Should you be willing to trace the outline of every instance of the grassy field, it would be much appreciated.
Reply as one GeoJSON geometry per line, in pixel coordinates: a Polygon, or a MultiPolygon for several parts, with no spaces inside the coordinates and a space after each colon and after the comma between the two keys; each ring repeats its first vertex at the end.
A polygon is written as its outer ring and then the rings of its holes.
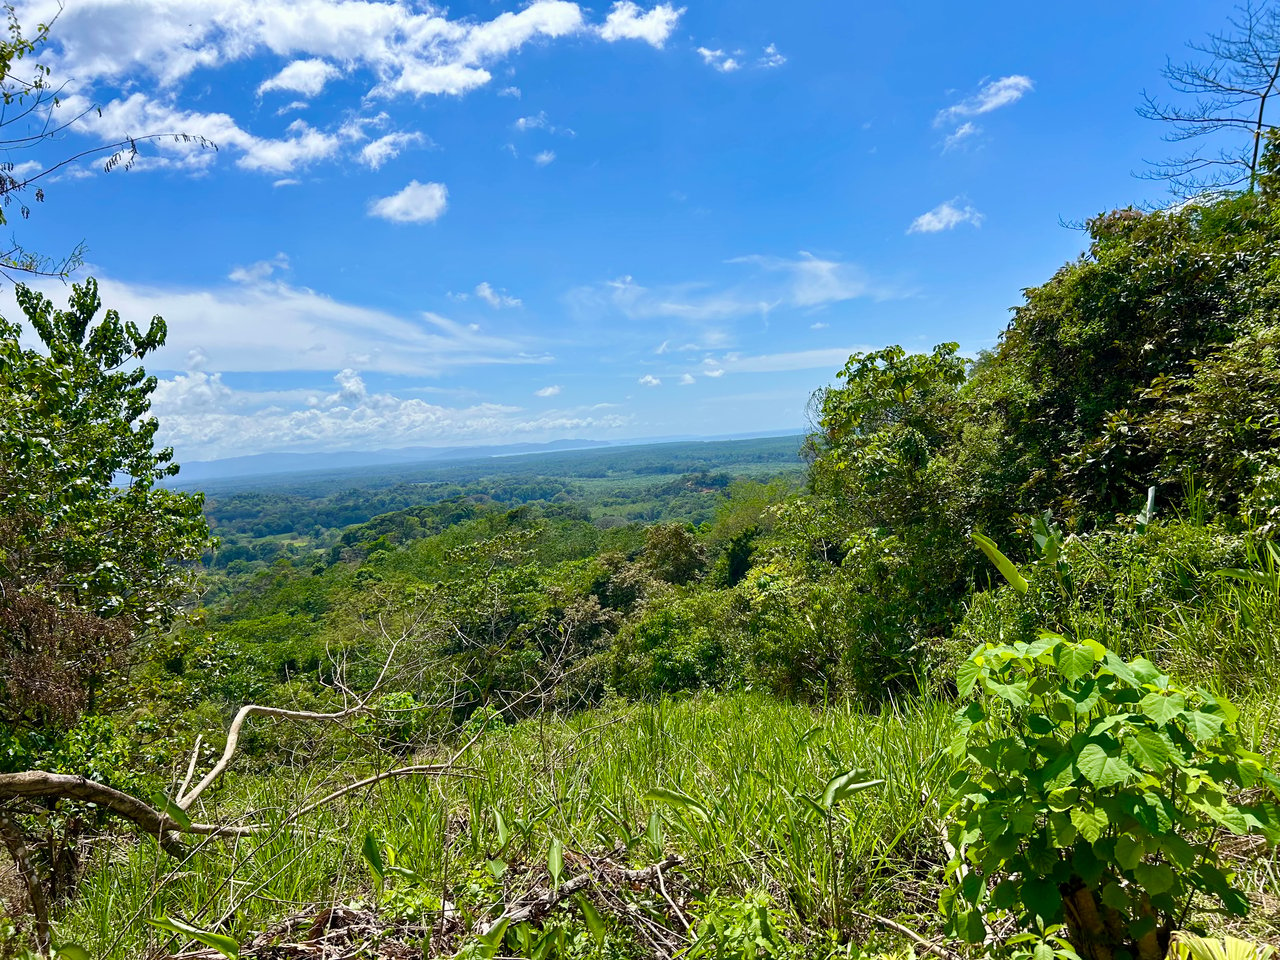
{"type": "MultiPolygon", "coordinates": [[[[205,841],[186,863],[168,860],[147,840],[101,850],[74,909],[59,925],[63,941],[83,943],[94,956],[142,956],[158,935],[143,920],[166,914],[247,942],[287,917],[314,918],[337,906],[378,925],[384,951],[350,956],[404,956],[455,952],[502,910],[532,892],[544,895],[576,875],[591,875],[583,893],[564,899],[537,924],[522,927],[530,956],[642,956],[654,946],[700,951],[692,931],[715,929],[716,950],[820,956],[911,946],[882,921],[896,921],[928,938],[939,932],[936,904],[944,870],[943,823],[953,704],[925,699],[872,715],[842,703],[813,709],[745,692],[647,704],[615,704],[572,717],[462,731],[477,740],[450,774],[383,781],[288,827],[279,823],[285,812],[327,792],[335,765],[300,755],[297,775],[232,780],[207,802],[201,818],[226,815],[219,798],[248,798],[254,819],[275,817],[277,825],[250,839],[205,841]],[[661,862],[670,856],[682,859],[669,867],[662,887],[618,881],[619,869],[661,862]],[[878,782],[827,808],[822,795],[834,778],[852,771],[855,782],[878,782]]],[[[1252,933],[1273,939],[1280,930],[1280,875],[1276,860],[1242,846],[1237,863],[1255,905],[1252,933]]],[[[1258,697],[1245,706],[1247,736],[1273,746],[1280,728],[1276,699],[1258,697]]]]}

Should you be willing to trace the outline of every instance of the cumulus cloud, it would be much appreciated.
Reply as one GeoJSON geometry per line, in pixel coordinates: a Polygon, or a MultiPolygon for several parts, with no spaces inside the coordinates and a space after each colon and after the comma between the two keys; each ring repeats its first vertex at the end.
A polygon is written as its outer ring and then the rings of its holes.
{"type": "Polygon", "coordinates": [[[438,219],[447,209],[448,188],[443,184],[431,182],[421,183],[412,179],[402,190],[393,195],[377,199],[371,202],[368,209],[370,215],[396,223],[426,223],[438,219]]]}
{"type": "Polygon", "coordinates": [[[559,384],[546,386],[534,391],[534,396],[542,398],[547,398],[560,395],[562,388],[559,384]]]}
{"type": "Polygon", "coordinates": [[[520,99],[522,95],[521,89],[518,87],[513,85],[501,89],[498,93],[499,96],[512,97],[516,99],[520,99]]]}
{"type": "Polygon", "coordinates": [[[682,385],[691,385],[696,382],[695,378],[689,373],[684,373],[678,382],[682,385]]]}
{"type": "Polygon", "coordinates": [[[587,408],[532,413],[517,406],[486,402],[453,407],[369,389],[363,376],[355,368],[344,368],[332,377],[333,389],[266,392],[235,391],[225,387],[218,374],[186,373],[158,381],[153,411],[159,422],[159,441],[176,449],[179,459],[209,459],[273,451],[316,451],[390,448],[419,445],[550,440],[576,433],[615,435],[631,423],[631,418],[619,413],[587,408]]]}
{"type": "Polygon", "coordinates": [[[340,136],[313,128],[303,120],[296,120],[286,127],[284,138],[262,138],[247,132],[228,114],[186,111],[155,100],[142,93],[134,93],[126,98],[109,102],[98,112],[90,101],[78,95],[67,96],[60,108],[70,115],[84,115],[77,126],[84,132],[108,142],[142,134],[181,133],[207,141],[160,139],[154,143],[160,165],[169,162],[186,169],[204,169],[213,163],[218,153],[211,146],[238,152],[237,165],[248,170],[275,173],[287,173],[337,154],[342,144],[340,136]]]}
{"type": "Polygon", "coordinates": [[[650,374],[646,374],[639,378],[637,382],[641,385],[648,387],[656,387],[660,386],[662,382],[661,379],[650,374]]]}
{"type": "MultiPolygon", "coordinates": [[[[253,72],[259,95],[278,91],[295,95],[281,115],[297,110],[340,75],[363,87],[356,111],[381,98],[463,95],[492,81],[495,68],[526,46],[578,35],[593,35],[609,41],[631,38],[662,46],[682,12],[665,3],[646,10],[630,2],[616,3],[604,22],[589,23],[583,7],[569,0],[539,0],[492,17],[453,16],[443,7],[396,0],[308,0],[301,8],[296,0],[214,0],[196,5],[160,0],[96,0],[64,6],[59,0],[28,0],[22,12],[31,22],[59,20],[48,55],[56,82],[65,81],[63,118],[89,111],[74,131],[104,141],[166,133],[184,133],[206,138],[227,150],[242,168],[279,174],[345,154],[340,130],[304,126],[270,130],[271,115],[241,119],[238,111],[204,113],[192,108],[182,85],[198,71],[216,71],[236,63],[253,72]],[[90,107],[103,103],[102,117],[90,107]]],[[[167,141],[153,145],[163,162],[139,164],[139,169],[169,166],[199,172],[213,163],[218,153],[167,141]]],[[[358,153],[356,158],[373,167],[410,141],[385,140],[358,153]]],[[[518,97],[519,89],[508,85],[501,93],[518,97]]]]}
{"type": "Polygon", "coordinates": [[[933,233],[953,229],[957,226],[967,223],[977,227],[982,223],[984,216],[970,204],[958,205],[963,201],[957,197],[949,201],[945,201],[929,211],[917,217],[908,228],[908,233],[933,233]]]}
{"type": "Polygon", "coordinates": [[[315,58],[293,61],[272,77],[262,82],[256,90],[259,95],[275,90],[288,91],[311,97],[318,95],[329,80],[339,75],[340,71],[333,65],[322,59],[315,58]]]}
{"type": "Polygon", "coordinates": [[[669,37],[685,8],[678,8],[666,3],[658,4],[645,13],[632,0],[617,0],[599,32],[601,37],[609,42],[625,39],[637,39],[645,41],[658,48],[662,48],[669,37]]]}
{"type": "Polygon", "coordinates": [[[518,307],[522,306],[522,301],[518,298],[508,295],[505,290],[496,290],[489,282],[483,281],[476,286],[474,292],[477,297],[496,309],[518,307]]]}
{"type": "Polygon", "coordinates": [[[1010,75],[986,83],[972,96],[940,111],[935,118],[935,125],[942,125],[961,118],[981,115],[1015,103],[1034,89],[1034,83],[1029,77],[1022,75],[1010,75]]]}

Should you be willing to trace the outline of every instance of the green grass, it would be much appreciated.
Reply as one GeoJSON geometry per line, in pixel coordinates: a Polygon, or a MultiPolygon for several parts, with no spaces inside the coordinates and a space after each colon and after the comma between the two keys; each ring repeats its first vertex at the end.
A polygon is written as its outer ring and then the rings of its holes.
{"type": "MultiPolygon", "coordinates": [[[[426,888],[462,905],[486,861],[503,860],[516,876],[525,866],[542,867],[553,841],[560,841],[570,858],[625,845],[630,862],[642,866],[671,851],[687,857],[686,870],[702,891],[733,895],[761,887],[789,912],[796,927],[831,925],[831,892],[898,915],[930,909],[909,896],[938,861],[940,798],[951,767],[943,749],[949,735],[949,707],[927,702],[873,716],[842,705],[816,711],[750,693],[608,707],[563,720],[532,721],[487,732],[471,751],[463,776],[383,783],[294,827],[250,839],[209,842],[187,865],[158,861],[154,843],[143,841],[100,853],[74,909],[59,924],[63,940],[84,943],[94,954],[137,955],[152,936],[140,918],[170,913],[244,938],[274,919],[310,905],[371,898],[375,887],[360,854],[361,840],[371,833],[394,862],[423,876],[426,888]],[[797,794],[819,795],[830,777],[859,766],[884,785],[858,793],[838,807],[829,831],[797,794]],[[683,792],[708,811],[709,817],[643,796],[653,787],[683,792]],[[500,842],[499,816],[507,833],[506,847],[500,842]]],[[[285,810],[324,784],[281,777],[228,783],[224,797],[245,797],[257,810],[285,810]]],[[[200,816],[226,815],[214,805],[200,816]]]]}

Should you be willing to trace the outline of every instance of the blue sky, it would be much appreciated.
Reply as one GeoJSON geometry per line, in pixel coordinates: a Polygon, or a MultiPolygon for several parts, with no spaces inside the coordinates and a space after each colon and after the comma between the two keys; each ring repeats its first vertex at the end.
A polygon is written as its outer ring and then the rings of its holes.
{"type": "MultiPolygon", "coordinates": [[[[994,344],[1023,288],[1041,282],[1083,247],[1083,235],[1059,225],[1118,205],[1166,199],[1165,187],[1131,176],[1165,151],[1160,127],[1134,114],[1143,88],[1163,93],[1160,67],[1189,40],[1223,26],[1230,5],[1179,0],[1065,4],[686,1],[682,4],[473,2],[450,5],[342,0],[68,0],[52,31],[55,78],[66,82],[63,115],[100,105],[40,157],[47,160],[113,137],[175,131],[209,137],[217,151],[168,142],[146,146],[132,171],[103,174],[98,163],[71,170],[45,186],[47,199],[14,232],[27,246],[58,253],[83,240],[108,306],[139,322],[159,312],[169,321],[169,344],[147,364],[161,379],[154,409],[181,461],[263,452],[764,432],[803,427],[808,394],[831,381],[850,351],[898,343],[917,350],[955,339],[970,353],[994,344]]],[[[41,1],[19,7],[26,23],[50,17],[55,7],[41,1]]]]}

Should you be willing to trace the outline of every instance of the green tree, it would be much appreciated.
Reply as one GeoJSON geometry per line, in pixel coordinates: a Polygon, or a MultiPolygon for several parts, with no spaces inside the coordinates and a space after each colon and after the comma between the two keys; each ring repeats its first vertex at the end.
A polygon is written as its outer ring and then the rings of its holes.
{"type": "MultiPolygon", "coordinates": [[[[156,482],[178,472],[171,449],[154,447],[158,422],[148,414],[156,381],[136,363],[164,343],[165,322],[157,316],[145,332],[110,309],[103,316],[96,282],[73,286],[68,309],[60,311],[40,293],[19,285],[16,299],[45,350],[23,348],[20,325],[0,318],[0,723],[31,751],[50,738],[72,727],[84,713],[109,711],[123,691],[109,679],[124,675],[139,647],[171,624],[192,587],[192,565],[210,543],[199,497],[162,488],[156,482]]],[[[0,755],[0,765],[20,762],[21,749],[0,755]]]]}

